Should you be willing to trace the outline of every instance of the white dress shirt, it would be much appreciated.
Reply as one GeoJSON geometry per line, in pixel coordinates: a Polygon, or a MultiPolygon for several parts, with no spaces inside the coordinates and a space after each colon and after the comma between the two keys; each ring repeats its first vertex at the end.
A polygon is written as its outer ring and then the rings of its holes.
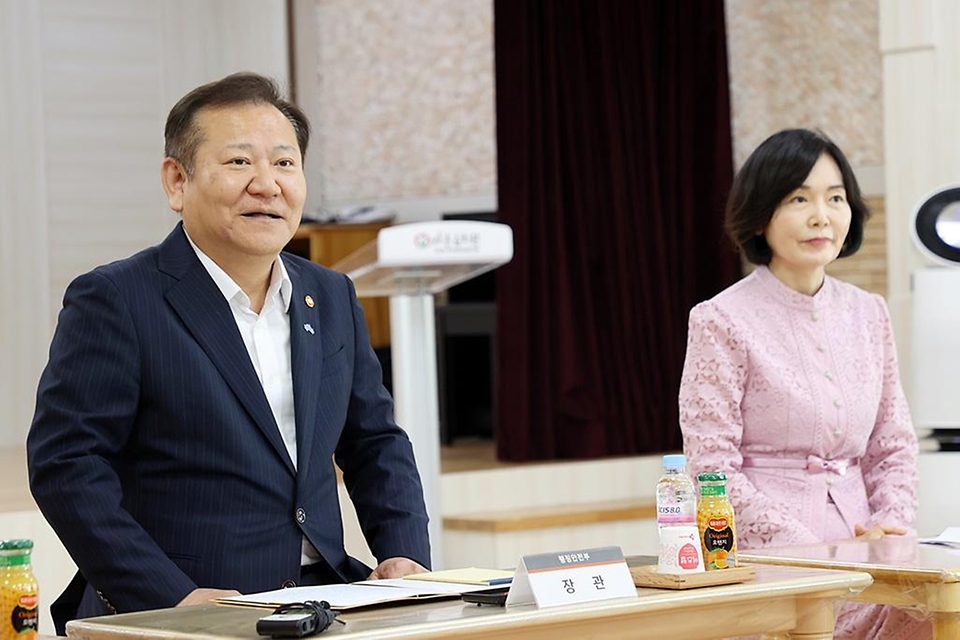
{"type": "MultiPolygon", "coordinates": [[[[271,270],[271,279],[263,306],[259,314],[252,310],[249,298],[235,281],[208,256],[201,251],[184,231],[198,258],[228,302],[251,361],[260,381],[293,466],[297,468],[296,426],[291,361],[289,310],[292,293],[292,283],[282,260],[277,256],[271,270]]],[[[304,537],[300,564],[310,564],[319,560],[319,554],[304,537]]]]}

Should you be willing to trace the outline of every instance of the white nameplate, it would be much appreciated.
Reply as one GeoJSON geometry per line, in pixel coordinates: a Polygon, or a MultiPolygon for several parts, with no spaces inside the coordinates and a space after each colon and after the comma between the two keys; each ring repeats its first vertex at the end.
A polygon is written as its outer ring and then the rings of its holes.
{"type": "Polygon", "coordinates": [[[380,265],[390,267],[473,264],[478,263],[499,265],[510,261],[513,255],[513,231],[507,224],[475,221],[431,221],[433,222],[410,223],[383,228],[377,234],[377,256],[380,265]]]}
{"type": "Polygon", "coordinates": [[[523,556],[516,570],[506,602],[506,607],[534,603],[540,608],[628,597],[637,597],[636,588],[620,547],[613,546],[600,548],[523,556]]]}

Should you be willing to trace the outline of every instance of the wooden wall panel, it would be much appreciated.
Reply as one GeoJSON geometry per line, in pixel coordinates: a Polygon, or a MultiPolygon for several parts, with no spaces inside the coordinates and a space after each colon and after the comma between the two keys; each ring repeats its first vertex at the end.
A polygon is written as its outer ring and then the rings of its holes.
{"type": "Polygon", "coordinates": [[[852,256],[838,260],[828,266],[827,271],[832,276],[860,287],[866,290],[886,297],[888,284],[887,269],[887,238],[886,215],[883,197],[869,197],[867,201],[872,213],[865,227],[863,244],[858,252],[852,256]]]}

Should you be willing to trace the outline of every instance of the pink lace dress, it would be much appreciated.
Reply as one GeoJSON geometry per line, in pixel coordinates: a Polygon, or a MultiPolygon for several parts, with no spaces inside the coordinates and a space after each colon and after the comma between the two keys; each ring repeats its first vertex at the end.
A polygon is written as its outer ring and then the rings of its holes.
{"type": "MultiPolygon", "coordinates": [[[[782,284],[765,266],[691,310],[686,358],[679,397],[680,422],[690,473],[719,469],[728,473],[728,492],[736,511],[738,546],[743,549],[812,543],[853,537],[855,524],[891,524],[913,530],[917,497],[917,441],[900,383],[894,341],[887,308],[883,298],[829,277],[814,296],[806,296],[782,284]]],[[[930,626],[892,608],[844,604],[838,618],[837,637],[864,638],[929,638],[930,626]]]]}

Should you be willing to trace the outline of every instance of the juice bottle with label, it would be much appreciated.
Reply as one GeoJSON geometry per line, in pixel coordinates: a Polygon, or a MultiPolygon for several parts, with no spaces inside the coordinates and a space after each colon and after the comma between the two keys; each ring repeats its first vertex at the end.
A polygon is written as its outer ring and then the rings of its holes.
{"type": "Polygon", "coordinates": [[[719,472],[706,472],[698,475],[701,497],[698,508],[697,521],[704,558],[705,570],[725,569],[736,566],[736,535],[734,510],[726,494],[726,474],[719,472]]]}
{"type": "Polygon", "coordinates": [[[30,562],[33,545],[31,540],[18,539],[0,541],[0,608],[0,640],[31,640],[36,638],[39,620],[38,587],[30,562]]]}

